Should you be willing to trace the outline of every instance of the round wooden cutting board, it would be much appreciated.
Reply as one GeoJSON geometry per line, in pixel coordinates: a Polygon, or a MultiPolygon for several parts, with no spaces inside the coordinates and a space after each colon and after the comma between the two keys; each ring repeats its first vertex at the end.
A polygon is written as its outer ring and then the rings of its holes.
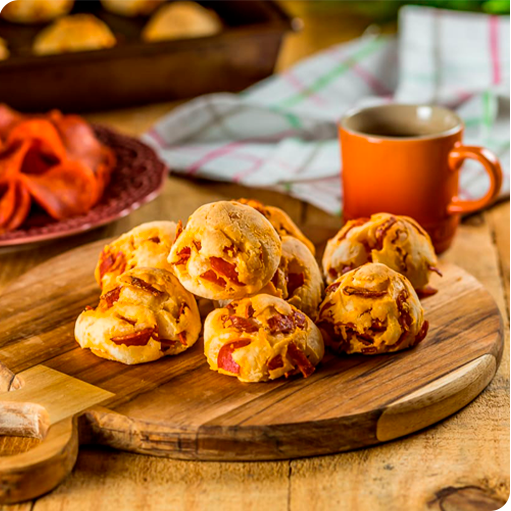
{"type": "Polygon", "coordinates": [[[269,460],[326,454],[371,445],[412,433],[452,414],[474,399],[493,378],[502,354],[502,321],[495,302],[478,281],[455,265],[442,265],[443,276],[432,283],[440,292],[422,301],[431,327],[428,336],[417,348],[390,355],[340,357],[328,354],[311,378],[296,377],[258,384],[247,384],[209,370],[199,342],[184,354],[137,366],[128,366],[98,358],[88,351],[80,349],[73,338],[74,320],[86,305],[96,305],[100,293],[92,274],[104,240],[74,250],[46,262],[24,275],[0,296],[0,434],[35,436],[43,440],[35,449],[24,454],[0,458],[0,502],[13,502],[31,498],[54,487],[73,467],[79,443],[97,443],[135,452],[193,460],[269,460]]]}

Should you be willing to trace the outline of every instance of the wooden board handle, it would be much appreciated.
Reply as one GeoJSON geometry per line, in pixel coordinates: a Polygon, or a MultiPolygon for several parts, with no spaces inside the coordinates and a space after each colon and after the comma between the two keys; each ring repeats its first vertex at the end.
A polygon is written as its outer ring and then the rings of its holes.
{"type": "Polygon", "coordinates": [[[47,428],[46,434],[39,445],[30,451],[20,454],[0,458],[0,504],[11,504],[35,498],[55,488],[71,471],[77,459],[79,442],[78,431],[75,418],[69,417],[47,428]]]}
{"type": "Polygon", "coordinates": [[[77,417],[89,408],[97,404],[107,402],[114,394],[39,364],[16,375],[0,363],[0,381],[4,382],[0,390],[0,435],[39,437],[42,441],[36,448],[24,453],[0,458],[0,504],[14,503],[35,498],[53,489],[71,472],[77,457],[79,442],[79,433],[77,425],[77,417]]]}

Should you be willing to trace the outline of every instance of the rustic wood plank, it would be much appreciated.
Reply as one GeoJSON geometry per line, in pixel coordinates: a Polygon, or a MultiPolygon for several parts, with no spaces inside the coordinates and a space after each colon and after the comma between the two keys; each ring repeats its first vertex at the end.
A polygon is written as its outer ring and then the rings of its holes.
{"type": "MultiPolygon", "coordinates": [[[[88,351],[79,349],[73,335],[75,318],[86,304],[94,304],[99,294],[92,272],[102,245],[101,241],[72,250],[37,267],[5,289],[0,301],[0,308],[10,311],[9,317],[0,322],[0,360],[26,383],[20,391],[4,393],[6,402],[32,402],[44,406],[50,417],[65,418],[58,408],[60,400],[46,397],[37,382],[30,389],[30,384],[44,369],[49,377],[41,377],[45,387],[52,388],[51,377],[64,381],[53,385],[58,389],[69,379],[68,395],[80,380],[85,388],[82,401],[92,404],[102,401],[122,415],[118,418],[94,421],[95,438],[110,444],[113,435],[117,446],[142,452],[196,459],[275,459],[329,453],[370,444],[393,437],[392,433],[382,433],[381,440],[376,434],[378,413],[449,374],[451,384],[456,378],[466,378],[460,368],[486,354],[493,359],[480,376],[483,385],[475,386],[473,391],[455,399],[462,390],[454,384],[428,390],[430,414],[423,414],[421,421],[409,422],[420,428],[451,413],[477,395],[493,375],[501,355],[501,321],[494,302],[477,281],[455,266],[443,265],[444,277],[433,283],[440,290],[423,302],[430,325],[429,337],[416,348],[388,356],[366,357],[328,357],[311,377],[247,385],[209,370],[199,342],[181,356],[161,359],[151,364],[151,371],[146,365],[126,366],[97,358],[88,351]],[[92,401],[90,385],[98,387],[99,397],[92,401]],[[445,398],[443,407],[433,396],[438,393],[445,398]]],[[[412,408],[418,414],[426,402],[418,400],[412,408]]],[[[78,411],[85,409],[77,400],[78,411]]]]}
{"type": "Polygon", "coordinates": [[[497,205],[485,213],[486,218],[492,231],[498,254],[502,280],[506,294],[508,315],[509,313],[510,289],[509,290],[510,280],[510,203],[507,201],[497,205]]]}

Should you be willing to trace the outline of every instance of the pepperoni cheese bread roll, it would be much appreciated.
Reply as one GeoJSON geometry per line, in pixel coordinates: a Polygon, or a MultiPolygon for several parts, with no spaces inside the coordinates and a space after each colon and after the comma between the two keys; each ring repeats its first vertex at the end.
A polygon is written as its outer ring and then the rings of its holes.
{"type": "Polygon", "coordinates": [[[92,14],[80,13],[60,18],[41,30],[34,39],[33,46],[33,52],[37,55],[46,55],[86,51],[103,49],[113,47],[116,43],[116,39],[109,27],[101,20],[92,14]]]}
{"type": "Polygon", "coordinates": [[[101,3],[104,9],[116,14],[128,17],[145,16],[150,14],[163,3],[163,0],[101,0],[101,3]]]}
{"type": "Polygon", "coordinates": [[[262,291],[282,298],[312,318],[315,318],[322,296],[324,285],[320,269],[316,260],[306,245],[296,238],[289,236],[282,236],[282,257],[278,268],[271,281],[262,291]]]}
{"type": "Polygon", "coordinates": [[[71,10],[75,0],[24,0],[22,1],[14,1],[7,4],[1,11],[1,17],[11,22],[23,24],[42,23],[50,21],[60,16],[68,14],[71,10]]]}
{"type": "Polygon", "coordinates": [[[100,357],[121,362],[130,365],[156,360],[166,355],[175,355],[187,349],[197,341],[201,327],[200,318],[195,298],[183,288],[177,279],[169,271],[150,268],[136,268],[118,277],[118,286],[102,294],[99,304],[96,309],[89,308],[80,314],[75,325],[75,338],[82,348],[90,348],[93,353],[100,357]]]}
{"type": "Polygon", "coordinates": [[[278,266],[281,255],[281,241],[269,221],[252,208],[235,202],[220,201],[202,206],[191,215],[185,229],[178,235],[167,260],[173,267],[173,271],[186,289],[199,296],[215,300],[236,299],[259,291],[270,281],[278,266]]]}
{"type": "Polygon", "coordinates": [[[354,220],[347,222],[334,238],[328,241],[323,258],[323,269],[327,282],[331,283],[344,273],[368,262],[382,263],[404,275],[409,279],[415,289],[424,289],[427,285],[432,271],[440,273],[436,267],[437,259],[430,237],[422,227],[412,218],[384,213],[372,215],[370,219],[364,218],[354,220]]]}
{"type": "Polygon", "coordinates": [[[256,200],[252,199],[248,199],[240,198],[237,202],[251,206],[265,216],[273,226],[281,237],[286,236],[291,236],[296,238],[303,242],[311,252],[315,256],[315,246],[301,231],[289,216],[288,214],[278,207],[271,206],[267,206],[256,200]]]}
{"type": "Polygon", "coordinates": [[[326,289],[327,295],[320,308],[317,324],[321,331],[326,344],[336,352],[371,354],[393,352],[414,346],[426,337],[429,323],[424,320],[424,313],[416,293],[406,278],[383,264],[368,263],[340,277],[326,289]]]}
{"type": "Polygon", "coordinates": [[[235,376],[242,382],[256,382],[276,379],[280,376],[301,373],[306,377],[313,373],[324,354],[324,344],[319,330],[309,318],[288,303],[279,298],[264,294],[254,296],[233,302],[226,307],[218,309],[209,314],[206,320],[204,332],[205,352],[211,369],[227,375],[235,376]]]}
{"type": "Polygon", "coordinates": [[[116,278],[124,272],[136,267],[150,267],[171,270],[171,266],[166,261],[176,234],[177,225],[170,221],[155,221],[139,225],[104,247],[95,270],[95,277],[103,292],[117,285],[116,278]]]}

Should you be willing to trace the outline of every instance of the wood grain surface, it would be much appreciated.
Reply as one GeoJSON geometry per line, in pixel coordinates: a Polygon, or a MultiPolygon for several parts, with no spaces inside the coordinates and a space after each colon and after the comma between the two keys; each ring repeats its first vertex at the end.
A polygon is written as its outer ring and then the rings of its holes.
{"type": "MultiPolygon", "coordinates": [[[[220,509],[230,511],[266,509],[300,511],[341,509],[351,511],[400,510],[465,511],[498,509],[505,503],[509,495],[509,201],[467,219],[461,224],[453,246],[441,259],[461,267],[476,277],[496,300],[505,322],[505,350],[496,377],[473,402],[451,417],[416,434],[369,448],[334,455],[275,462],[192,462],[134,454],[82,445],[72,474],[56,490],[45,496],[21,505],[0,507],[4,511],[32,511],[120,509],[160,511],[170,509],[191,511],[220,509]]],[[[196,182],[170,177],[160,198],[119,222],[93,232],[29,250],[0,253],[0,289],[37,264],[74,247],[108,236],[117,235],[140,223],[157,218],[179,219],[187,216],[199,205],[205,202],[233,197],[248,196],[283,207],[319,246],[340,227],[340,220],[290,197],[271,192],[218,183],[196,182]]],[[[285,2],[286,7],[305,20],[305,28],[301,33],[287,37],[278,68],[283,69],[317,50],[360,35],[372,21],[351,12],[332,13],[333,2],[299,2],[285,2]]],[[[174,102],[95,114],[89,118],[135,135],[145,132],[161,115],[176,107],[174,102]]],[[[38,445],[38,438],[0,437],[0,455],[23,452],[38,445]]]]}
{"type": "MultiPolygon", "coordinates": [[[[487,502],[493,502],[496,510],[506,500],[508,491],[508,344],[497,376],[478,399],[451,418],[422,432],[378,447],[330,456],[291,461],[250,463],[194,463],[104,451],[82,446],[75,470],[62,486],[47,496],[35,501],[35,509],[98,509],[92,502],[96,499],[103,507],[120,506],[130,509],[166,509],[171,497],[177,509],[215,509],[221,505],[226,509],[237,509],[249,502],[248,509],[260,509],[269,498],[274,500],[277,509],[326,509],[336,503],[350,509],[472,509],[467,507],[448,507],[451,503],[468,502],[476,495],[487,502]]],[[[167,184],[163,197],[121,223],[100,231],[97,236],[117,234],[142,221],[162,216],[174,219],[185,217],[202,201],[249,194],[269,203],[282,204],[319,244],[337,228],[339,221],[293,200],[270,192],[251,191],[230,185],[208,185],[207,189],[194,183],[173,178],[167,184]],[[184,195],[188,199],[183,203],[178,200],[184,195]]],[[[509,209],[507,203],[487,213],[473,217],[463,224],[453,247],[443,258],[461,264],[479,277],[497,301],[504,317],[508,315],[502,283],[499,255],[494,240],[499,231],[490,229],[488,217],[493,214],[504,225],[509,222],[509,209]]],[[[39,251],[2,255],[0,261],[4,282],[37,262],[54,254],[55,247],[51,245],[39,251]]],[[[33,440],[16,438],[1,442],[6,452],[21,451],[33,445],[33,440]]],[[[105,410],[95,409],[96,416],[100,421],[105,410]]],[[[61,251],[71,242],[67,240],[62,242],[61,251]]]]}
{"type": "Polygon", "coordinates": [[[454,413],[477,396],[492,379],[502,357],[503,325],[496,303],[478,281],[453,264],[442,264],[443,277],[432,282],[440,291],[424,300],[425,314],[431,326],[427,337],[418,347],[395,354],[378,356],[326,356],[316,372],[309,378],[280,379],[269,383],[245,384],[210,370],[203,354],[202,341],[177,357],[166,357],[150,364],[128,366],[96,357],[88,350],[80,349],[74,339],[75,318],[86,305],[96,305],[100,293],[92,272],[105,240],[71,250],[32,269],[4,291],[0,299],[0,309],[10,313],[0,321],[0,362],[3,388],[16,382],[17,389],[0,394],[0,434],[39,437],[43,442],[32,451],[0,461],[0,502],[12,503],[44,494],[64,475],[62,465],[71,468],[77,453],[74,437],[124,450],[183,459],[216,460],[272,460],[329,454],[370,445],[412,433],[454,413]],[[84,413],[77,432],[68,422],[84,413]],[[88,409],[99,403],[103,409],[88,409]],[[42,471],[54,476],[42,478],[42,471]],[[57,436],[54,428],[63,430],[57,436]]]}

